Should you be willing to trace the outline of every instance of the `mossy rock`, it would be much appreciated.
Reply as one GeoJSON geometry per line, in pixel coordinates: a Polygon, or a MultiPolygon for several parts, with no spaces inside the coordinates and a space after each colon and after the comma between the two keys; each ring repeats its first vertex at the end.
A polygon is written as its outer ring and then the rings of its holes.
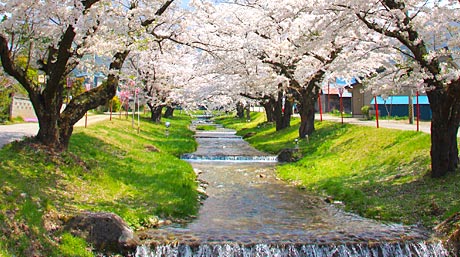
{"type": "Polygon", "coordinates": [[[278,161],[283,163],[294,162],[298,161],[301,157],[301,155],[299,149],[284,149],[280,151],[278,155],[278,161]]]}
{"type": "Polygon", "coordinates": [[[76,236],[83,238],[89,243],[93,245],[96,251],[106,254],[125,254],[132,253],[135,249],[138,243],[138,241],[133,232],[122,218],[115,214],[102,212],[98,213],[88,212],[84,212],[70,219],[65,226],[65,230],[76,236]]]}
{"type": "Polygon", "coordinates": [[[243,135],[243,139],[244,139],[255,136],[257,133],[255,132],[248,132],[250,133],[245,133],[247,134],[243,135]]]}

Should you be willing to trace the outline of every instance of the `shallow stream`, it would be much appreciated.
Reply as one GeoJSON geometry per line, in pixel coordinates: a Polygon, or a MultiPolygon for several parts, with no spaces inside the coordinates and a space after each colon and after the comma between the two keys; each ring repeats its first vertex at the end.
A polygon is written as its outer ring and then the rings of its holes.
{"type": "Polygon", "coordinates": [[[277,179],[275,175],[273,158],[252,148],[242,139],[234,135],[234,131],[219,129],[214,132],[197,132],[196,136],[199,146],[196,152],[191,155],[185,155],[199,175],[199,179],[206,182],[206,193],[209,197],[202,203],[198,218],[185,227],[168,227],[148,232],[150,239],[137,249],[136,256],[357,256],[448,256],[447,252],[439,242],[426,242],[430,235],[422,229],[394,224],[385,224],[342,211],[339,207],[327,203],[317,196],[310,195],[298,188],[277,179]],[[259,156],[252,160],[250,156],[259,156]]]}

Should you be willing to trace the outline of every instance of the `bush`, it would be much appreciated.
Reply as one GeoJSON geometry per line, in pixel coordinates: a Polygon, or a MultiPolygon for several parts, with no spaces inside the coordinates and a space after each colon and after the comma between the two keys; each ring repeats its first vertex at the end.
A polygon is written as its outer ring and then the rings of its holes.
{"type": "Polygon", "coordinates": [[[361,109],[361,111],[365,118],[369,120],[371,119],[370,110],[370,106],[365,105],[365,107],[364,105],[361,109]]]}
{"type": "Polygon", "coordinates": [[[112,105],[112,112],[115,112],[119,110],[121,105],[121,103],[118,97],[119,96],[115,96],[112,100],[108,100],[105,105],[102,105],[97,108],[97,112],[101,113],[105,112],[109,112],[110,110],[110,105],[112,105]]]}
{"type": "Polygon", "coordinates": [[[0,123],[5,122],[9,120],[10,111],[10,107],[12,100],[12,92],[13,92],[11,88],[6,88],[1,90],[0,91],[0,123]]]}

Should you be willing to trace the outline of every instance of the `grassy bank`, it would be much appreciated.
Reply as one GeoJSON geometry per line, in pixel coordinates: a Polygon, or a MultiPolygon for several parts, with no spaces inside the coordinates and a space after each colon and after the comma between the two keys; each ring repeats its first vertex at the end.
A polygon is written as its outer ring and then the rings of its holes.
{"type": "Polygon", "coordinates": [[[186,219],[197,212],[197,197],[195,175],[190,165],[178,159],[179,154],[195,151],[196,144],[188,127],[190,120],[184,116],[166,120],[172,123],[167,138],[164,124],[154,124],[142,120],[140,134],[132,127],[131,120],[117,118],[84,128],[76,128],[71,140],[69,151],[63,154],[49,155],[27,143],[15,143],[5,146],[0,152],[0,256],[92,256],[85,243],[81,240],[63,232],[58,228],[62,221],[81,211],[99,211],[118,213],[133,228],[154,226],[160,218],[176,220],[186,219]]]}
{"type": "MultiPolygon", "coordinates": [[[[278,165],[278,176],[306,190],[343,203],[345,209],[370,218],[407,224],[422,224],[429,229],[455,212],[460,211],[460,201],[458,197],[460,190],[460,173],[456,173],[440,179],[429,178],[430,160],[429,156],[430,144],[430,136],[424,133],[367,127],[328,122],[316,122],[316,132],[307,139],[300,140],[299,146],[302,157],[298,162],[278,165]]],[[[291,127],[276,133],[273,124],[259,123],[265,121],[262,113],[254,114],[250,123],[227,116],[219,120],[222,124],[238,129],[239,135],[256,134],[246,139],[255,147],[266,152],[277,153],[282,149],[295,147],[294,141],[298,134],[299,119],[293,119],[291,127]]]]}

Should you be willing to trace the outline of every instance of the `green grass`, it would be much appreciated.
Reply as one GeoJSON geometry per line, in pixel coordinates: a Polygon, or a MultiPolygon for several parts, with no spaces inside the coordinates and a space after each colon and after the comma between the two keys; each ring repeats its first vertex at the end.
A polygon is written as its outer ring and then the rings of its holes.
{"type": "Polygon", "coordinates": [[[117,213],[134,229],[152,226],[151,222],[160,218],[165,218],[180,221],[196,214],[198,209],[196,176],[191,166],[178,158],[181,154],[194,151],[196,147],[192,132],[187,129],[191,119],[184,116],[166,120],[172,123],[167,137],[164,124],[152,124],[146,120],[142,120],[140,134],[136,128],[132,128],[130,120],[116,118],[84,128],[76,128],[72,137],[69,150],[62,154],[48,154],[39,148],[33,147],[28,143],[15,143],[5,146],[0,152],[0,254],[8,256],[29,256],[34,254],[48,256],[69,256],[67,252],[88,252],[80,241],[52,228],[81,211],[103,211],[117,213]]]}
{"type": "Polygon", "coordinates": [[[341,114],[339,110],[334,109],[334,111],[333,109],[330,113],[329,111],[329,114],[337,117],[342,117],[342,115],[343,115],[344,118],[349,118],[353,116],[351,113],[346,113],[348,112],[343,111],[343,113],[344,114],[341,114]]]}
{"type": "MultiPolygon", "coordinates": [[[[279,165],[277,169],[279,177],[313,193],[345,203],[345,209],[369,218],[408,224],[422,224],[429,229],[455,212],[460,211],[460,201],[457,197],[460,193],[460,174],[457,172],[440,179],[429,178],[430,160],[430,135],[422,133],[360,126],[322,121],[315,124],[316,132],[307,139],[300,140],[299,145],[303,157],[298,162],[279,165]]],[[[230,118],[219,119],[222,123],[239,130],[238,134],[242,135],[253,132],[247,141],[257,148],[266,152],[277,153],[284,148],[291,148],[295,146],[294,141],[298,136],[299,119],[293,119],[290,128],[276,132],[273,124],[258,122],[264,114],[254,114],[254,120],[249,123],[230,118]]]]}
{"type": "Polygon", "coordinates": [[[291,148],[295,146],[295,140],[298,136],[298,129],[299,119],[293,119],[291,122],[291,127],[278,132],[277,133],[274,124],[266,122],[266,118],[264,113],[257,113],[253,112],[251,115],[251,121],[247,123],[246,119],[242,119],[234,118],[234,116],[223,116],[215,118],[216,122],[220,123],[226,127],[237,130],[237,134],[243,136],[249,133],[256,134],[246,139],[249,142],[258,149],[267,152],[276,154],[281,150],[285,148],[291,148]]]}
{"type": "Polygon", "coordinates": [[[85,249],[86,247],[86,243],[84,239],[72,236],[70,233],[64,233],[61,238],[61,244],[59,245],[57,254],[62,254],[63,256],[72,257],[91,257],[94,255],[93,254],[85,249]]]}
{"type": "Polygon", "coordinates": [[[205,131],[211,131],[216,130],[216,126],[210,125],[198,125],[197,127],[196,125],[196,130],[205,131]]]}
{"type": "Polygon", "coordinates": [[[233,114],[226,115],[220,116],[212,119],[221,124],[227,127],[235,129],[238,131],[245,129],[247,129],[252,128],[258,124],[263,122],[266,121],[265,115],[262,113],[251,113],[251,121],[249,122],[244,118],[238,118],[233,114]]]}

